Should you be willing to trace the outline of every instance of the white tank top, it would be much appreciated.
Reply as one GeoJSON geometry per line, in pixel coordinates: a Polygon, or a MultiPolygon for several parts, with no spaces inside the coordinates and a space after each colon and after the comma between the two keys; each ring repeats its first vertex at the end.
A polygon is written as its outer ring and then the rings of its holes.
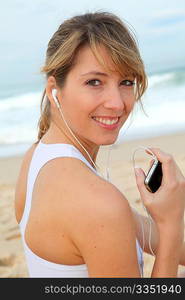
{"type": "MultiPolygon", "coordinates": [[[[96,171],[85,158],[77,148],[72,145],[68,144],[45,144],[40,141],[34,151],[30,164],[27,181],[27,188],[25,206],[22,218],[19,224],[23,246],[25,254],[26,261],[28,269],[29,277],[34,278],[32,277],[66,278],[73,278],[88,277],[88,270],[86,264],[78,265],[64,265],[51,262],[44,259],[35,254],[27,245],[25,241],[24,234],[30,211],[32,198],[32,194],[35,181],[39,172],[44,165],[49,161],[55,158],[60,157],[73,157],[81,160],[98,175],[100,176],[96,171]]],[[[141,274],[143,273],[143,257],[142,250],[137,240],[136,241],[136,245],[139,265],[141,274]]]]}

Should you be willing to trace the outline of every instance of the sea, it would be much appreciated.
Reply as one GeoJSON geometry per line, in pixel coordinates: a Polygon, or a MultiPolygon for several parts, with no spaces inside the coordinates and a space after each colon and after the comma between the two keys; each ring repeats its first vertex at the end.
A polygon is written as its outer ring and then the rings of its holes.
{"type": "MultiPolygon", "coordinates": [[[[139,104],[136,106],[134,111],[122,128],[117,139],[116,144],[123,143],[124,141],[147,138],[169,134],[185,132],[185,67],[176,69],[152,73],[148,75],[148,88],[142,100],[144,112],[139,104]]],[[[42,79],[35,84],[29,82],[29,86],[21,86],[6,88],[1,87],[0,94],[0,157],[5,157],[15,155],[22,155],[37,139],[38,130],[37,126],[40,113],[40,103],[44,85],[42,79]]]]}

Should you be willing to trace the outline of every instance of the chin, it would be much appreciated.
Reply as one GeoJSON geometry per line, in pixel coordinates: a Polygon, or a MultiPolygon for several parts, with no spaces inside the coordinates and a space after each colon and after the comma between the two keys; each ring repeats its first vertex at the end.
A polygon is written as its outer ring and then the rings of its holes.
{"type": "Polygon", "coordinates": [[[109,137],[108,139],[108,137],[103,139],[103,138],[98,141],[96,141],[96,144],[99,146],[107,145],[111,145],[115,143],[118,137],[118,135],[117,135],[113,137],[109,137]]]}

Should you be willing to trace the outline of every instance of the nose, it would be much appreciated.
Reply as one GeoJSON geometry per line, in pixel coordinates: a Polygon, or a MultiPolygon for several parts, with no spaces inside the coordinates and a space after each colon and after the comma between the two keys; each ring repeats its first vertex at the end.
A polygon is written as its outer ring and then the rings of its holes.
{"type": "Polygon", "coordinates": [[[106,95],[104,95],[104,108],[114,110],[114,111],[122,113],[125,108],[124,96],[123,93],[121,93],[118,87],[113,87],[108,90],[107,91],[106,95]]]}

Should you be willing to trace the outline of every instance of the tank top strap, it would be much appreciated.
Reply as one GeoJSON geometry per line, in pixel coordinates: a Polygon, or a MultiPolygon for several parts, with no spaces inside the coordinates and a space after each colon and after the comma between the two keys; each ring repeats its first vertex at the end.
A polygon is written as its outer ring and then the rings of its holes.
{"type": "Polygon", "coordinates": [[[21,227],[23,232],[24,232],[29,214],[30,212],[32,196],[34,185],[37,177],[42,167],[49,161],[56,158],[63,157],[71,157],[76,158],[82,161],[94,172],[98,175],[97,171],[96,171],[81,153],[77,148],[70,144],[47,144],[43,143],[40,141],[37,146],[33,154],[30,164],[28,173],[27,186],[25,205],[25,206],[22,218],[20,222],[20,229],[21,227]]]}
{"type": "Polygon", "coordinates": [[[56,157],[73,157],[81,160],[82,161],[96,173],[98,172],[91,166],[91,165],[78,149],[74,146],[70,144],[48,144],[42,143],[41,140],[38,144],[39,148],[37,149],[40,150],[41,148],[41,152],[44,151],[44,153],[47,153],[47,157],[48,161],[56,157]]]}

